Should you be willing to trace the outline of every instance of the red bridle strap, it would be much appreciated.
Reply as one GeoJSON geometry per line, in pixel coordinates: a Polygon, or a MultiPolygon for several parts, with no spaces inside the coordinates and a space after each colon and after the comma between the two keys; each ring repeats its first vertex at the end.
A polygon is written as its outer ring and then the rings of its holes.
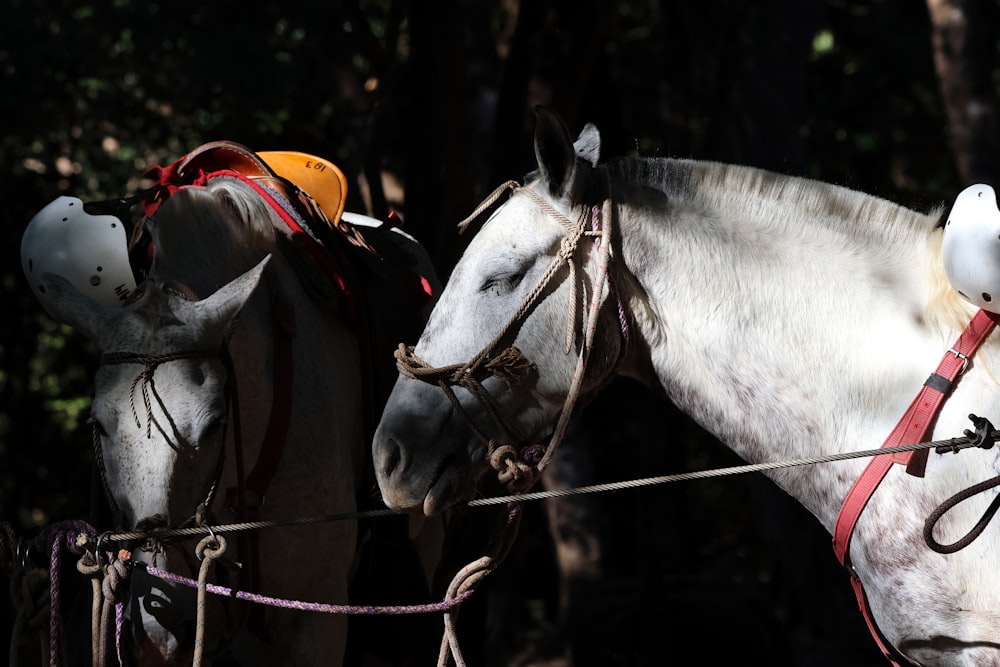
{"type": "MultiPolygon", "coordinates": [[[[946,353],[934,373],[930,375],[919,393],[882,446],[884,448],[923,442],[930,436],[935,418],[957,379],[964,372],[971,357],[1000,320],[1000,316],[980,309],[954,344],[946,353]]],[[[895,463],[906,465],[909,473],[919,477],[924,475],[929,450],[924,449],[874,457],[850,490],[839,513],[833,536],[833,547],[838,560],[851,572],[851,582],[870,631],[891,664],[897,664],[874,624],[861,583],[849,562],[849,547],[856,523],[878,486],[895,463]]]]}

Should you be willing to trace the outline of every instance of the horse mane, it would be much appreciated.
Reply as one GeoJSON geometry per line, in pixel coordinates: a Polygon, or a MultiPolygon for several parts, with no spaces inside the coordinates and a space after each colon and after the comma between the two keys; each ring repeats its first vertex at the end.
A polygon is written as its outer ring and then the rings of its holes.
{"type": "Polygon", "coordinates": [[[217,177],[209,181],[206,187],[207,191],[219,198],[222,203],[230,209],[242,223],[243,239],[248,247],[252,247],[262,252],[270,252],[273,248],[276,236],[274,223],[272,219],[273,213],[270,206],[253,188],[236,178],[224,177],[217,177]]]}
{"type": "Polygon", "coordinates": [[[912,243],[927,237],[939,223],[942,210],[937,209],[928,214],[920,213],[872,195],[825,182],[781,174],[758,168],[707,161],[659,158],[621,158],[608,165],[611,173],[630,182],[659,190],[669,196],[701,201],[712,208],[751,208],[761,215],[777,234],[796,234],[803,214],[814,217],[832,231],[839,232],[875,247],[898,243],[912,243]]]}
{"type": "Polygon", "coordinates": [[[276,243],[276,231],[268,204],[249,186],[233,178],[217,177],[203,187],[186,187],[172,194],[148,223],[153,239],[154,259],[150,274],[164,279],[184,282],[197,276],[215,275],[215,284],[222,285],[253,266],[265,255],[274,251],[276,243]]]}
{"type": "Polygon", "coordinates": [[[974,310],[949,284],[940,261],[942,205],[923,214],[881,198],[845,187],[811,179],[780,174],[759,168],[688,159],[623,157],[610,161],[607,166],[610,175],[636,185],[657,190],[671,199],[693,202],[711,210],[741,209],[750,211],[771,234],[800,237],[805,231],[800,221],[805,214],[831,233],[843,238],[853,252],[866,253],[887,264],[898,263],[898,258],[912,253],[914,248],[926,249],[924,265],[911,268],[927,272],[931,289],[924,315],[929,322],[947,329],[964,328],[974,310]]]}

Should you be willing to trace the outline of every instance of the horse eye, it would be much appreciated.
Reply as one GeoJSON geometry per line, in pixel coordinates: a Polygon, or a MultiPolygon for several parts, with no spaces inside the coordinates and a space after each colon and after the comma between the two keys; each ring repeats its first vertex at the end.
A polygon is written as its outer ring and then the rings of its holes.
{"type": "Polygon", "coordinates": [[[205,429],[205,436],[213,436],[221,431],[224,431],[228,420],[224,417],[216,417],[209,422],[205,429]]]}
{"type": "Polygon", "coordinates": [[[485,280],[480,289],[481,292],[493,291],[497,296],[513,291],[520,283],[524,277],[524,273],[516,272],[517,273],[502,274],[493,276],[485,280]]]}
{"type": "Polygon", "coordinates": [[[98,419],[91,415],[86,418],[85,422],[89,425],[95,429],[100,436],[105,437],[108,435],[105,429],[98,419]]]}

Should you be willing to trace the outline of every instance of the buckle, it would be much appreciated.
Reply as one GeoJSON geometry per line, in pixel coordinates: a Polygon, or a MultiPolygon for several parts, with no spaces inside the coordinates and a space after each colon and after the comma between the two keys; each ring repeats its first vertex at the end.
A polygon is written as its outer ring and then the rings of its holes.
{"type": "Polygon", "coordinates": [[[949,348],[948,352],[954,354],[957,358],[961,359],[963,363],[961,368],[958,372],[959,375],[963,374],[967,369],[969,362],[969,358],[968,356],[953,348],[949,348]]]}

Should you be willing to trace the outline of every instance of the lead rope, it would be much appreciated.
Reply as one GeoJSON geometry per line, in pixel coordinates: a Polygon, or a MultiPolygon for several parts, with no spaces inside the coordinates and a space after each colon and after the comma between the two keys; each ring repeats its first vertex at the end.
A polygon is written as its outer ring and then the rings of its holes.
{"type": "Polygon", "coordinates": [[[121,639],[124,621],[123,589],[129,574],[130,553],[123,549],[103,567],[103,577],[101,583],[101,589],[103,600],[100,617],[100,628],[98,646],[99,664],[103,666],[110,665],[110,657],[113,649],[118,665],[125,665],[121,650],[121,639]]]}
{"type": "MultiPolygon", "coordinates": [[[[99,644],[100,632],[102,575],[100,565],[89,551],[85,551],[77,562],[77,571],[91,580],[92,595],[91,600],[91,661],[92,667],[101,667],[99,652],[99,644]]],[[[82,546],[81,541],[84,536],[78,536],[77,543],[82,546]]]]}
{"type": "Polygon", "coordinates": [[[192,667],[201,667],[204,649],[207,584],[208,573],[215,559],[219,557],[225,552],[227,544],[224,537],[211,534],[199,541],[195,551],[196,555],[201,561],[197,583],[196,630],[193,662],[192,667]]]}
{"type": "MultiPolygon", "coordinates": [[[[397,365],[401,374],[425,381],[434,381],[444,392],[457,411],[463,415],[476,437],[485,442],[490,465],[497,471],[499,480],[516,492],[527,491],[534,485],[563,438],[581,389],[594,338],[599,312],[606,299],[605,290],[611,253],[612,203],[609,191],[601,207],[582,212],[576,223],[570,221],[531,189],[522,189],[546,214],[560,222],[570,232],[562,239],[559,252],[535,286],[497,335],[470,362],[435,369],[412,353],[414,349],[401,344],[396,353],[397,365]],[[569,389],[552,438],[544,452],[539,445],[530,445],[519,453],[513,445],[499,445],[486,438],[462,407],[450,385],[457,384],[469,390],[486,408],[497,425],[509,423],[474,374],[482,367],[509,386],[519,380],[530,366],[528,361],[516,347],[506,347],[498,355],[493,352],[507,336],[516,331],[564,262],[569,269],[570,297],[565,344],[565,353],[571,352],[575,336],[577,297],[577,268],[573,259],[581,238],[598,235],[597,272],[583,332],[584,336],[569,389]],[[592,230],[585,228],[589,211],[592,230]]],[[[513,543],[520,518],[520,502],[509,504],[508,522],[500,536],[497,555],[486,555],[462,568],[451,582],[445,600],[471,590],[500,564],[513,543]]],[[[444,614],[445,631],[439,655],[438,667],[447,667],[449,658],[454,658],[457,667],[465,667],[456,632],[457,606],[444,614]]],[[[466,224],[495,202],[506,189],[521,187],[509,181],[493,192],[459,228],[464,230],[466,224]]],[[[623,335],[627,338],[626,320],[619,300],[619,316],[623,325],[623,335]]]]}
{"type": "MultiPolygon", "coordinates": [[[[472,592],[481,580],[495,570],[506,557],[516,538],[522,515],[522,506],[519,502],[509,504],[505,523],[488,554],[467,565],[457,573],[450,584],[445,597],[445,604],[449,604],[472,592]]],[[[466,667],[466,663],[460,649],[456,629],[459,605],[449,606],[444,613],[444,623],[445,629],[439,653],[437,667],[447,667],[450,657],[454,659],[457,667],[466,667]]]]}

